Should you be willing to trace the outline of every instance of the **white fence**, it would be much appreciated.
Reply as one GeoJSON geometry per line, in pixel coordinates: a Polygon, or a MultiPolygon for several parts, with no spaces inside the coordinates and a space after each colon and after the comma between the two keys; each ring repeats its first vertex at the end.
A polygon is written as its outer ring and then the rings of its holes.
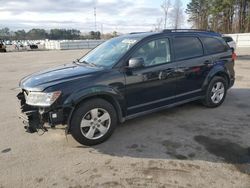
{"type": "Polygon", "coordinates": [[[66,50],[75,49],[91,49],[104,42],[106,40],[66,40],[62,41],[52,40],[46,40],[45,43],[45,48],[48,49],[66,50]]]}
{"type": "Polygon", "coordinates": [[[231,36],[236,43],[236,46],[239,47],[250,47],[250,33],[238,33],[234,34],[226,34],[224,35],[231,36]]]}
{"type": "MultiPolygon", "coordinates": [[[[75,49],[91,49],[95,47],[105,41],[106,40],[64,40],[60,41],[56,40],[46,40],[45,43],[45,48],[48,49],[66,50],[75,49]]],[[[250,47],[250,33],[238,33],[234,34],[224,34],[233,38],[236,43],[237,47],[250,47]]]]}

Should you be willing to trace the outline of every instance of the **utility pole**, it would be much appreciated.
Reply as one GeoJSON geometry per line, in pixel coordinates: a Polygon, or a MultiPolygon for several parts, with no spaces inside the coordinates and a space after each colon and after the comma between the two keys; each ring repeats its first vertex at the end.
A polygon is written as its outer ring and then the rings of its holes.
{"type": "Polygon", "coordinates": [[[94,7],[94,20],[95,24],[94,22],[95,33],[97,31],[96,20],[96,7],[94,7]]]}

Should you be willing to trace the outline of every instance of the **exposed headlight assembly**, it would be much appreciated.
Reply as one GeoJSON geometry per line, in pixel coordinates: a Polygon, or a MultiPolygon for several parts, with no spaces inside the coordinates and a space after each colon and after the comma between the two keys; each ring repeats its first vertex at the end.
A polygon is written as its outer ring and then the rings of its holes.
{"type": "Polygon", "coordinates": [[[26,94],[26,102],[28,105],[35,106],[48,107],[52,105],[59,97],[61,95],[61,91],[54,91],[56,92],[51,92],[47,93],[43,92],[29,92],[27,96],[26,94]]]}

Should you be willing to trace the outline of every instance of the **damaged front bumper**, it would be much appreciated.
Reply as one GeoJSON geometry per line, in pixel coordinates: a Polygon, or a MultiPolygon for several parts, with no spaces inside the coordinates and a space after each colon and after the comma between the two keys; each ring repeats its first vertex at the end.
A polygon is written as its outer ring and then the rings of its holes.
{"type": "Polygon", "coordinates": [[[43,108],[45,107],[37,107],[31,106],[27,104],[26,103],[24,91],[23,89],[17,96],[20,102],[21,107],[21,111],[19,115],[19,117],[23,123],[26,130],[31,133],[37,132],[40,129],[47,132],[47,128],[45,127],[45,123],[52,127],[54,127],[59,124],[66,124],[67,122],[67,117],[68,117],[66,112],[71,111],[69,110],[65,110],[61,108],[57,108],[53,107],[54,108],[49,107],[43,108]]]}
{"type": "Polygon", "coordinates": [[[32,132],[37,132],[38,129],[42,129],[42,130],[46,131],[48,130],[44,127],[44,123],[42,123],[41,119],[37,110],[32,110],[28,111],[24,111],[19,114],[19,117],[22,121],[25,126],[23,127],[28,131],[26,132],[34,133],[32,132]]]}

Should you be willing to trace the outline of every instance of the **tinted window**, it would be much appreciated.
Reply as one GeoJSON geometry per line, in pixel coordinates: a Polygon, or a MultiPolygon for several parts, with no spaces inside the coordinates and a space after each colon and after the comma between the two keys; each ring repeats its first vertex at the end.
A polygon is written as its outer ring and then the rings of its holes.
{"type": "Polygon", "coordinates": [[[227,42],[232,42],[234,40],[230,37],[223,37],[223,39],[227,42]]]}
{"type": "Polygon", "coordinates": [[[203,55],[203,50],[202,45],[199,39],[195,37],[176,37],[175,39],[174,37],[174,42],[175,56],[176,60],[186,59],[188,58],[197,57],[203,55]]]}
{"type": "Polygon", "coordinates": [[[210,37],[203,37],[202,40],[204,44],[206,50],[208,54],[220,53],[226,51],[228,47],[227,46],[225,42],[223,44],[223,39],[221,42],[219,39],[210,37]]]}
{"type": "Polygon", "coordinates": [[[143,45],[133,54],[132,58],[135,57],[139,57],[144,59],[144,65],[147,66],[155,65],[170,62],[171,58],[170,57],[170,51],[169,40],[167,39],[158,39],[149,42],[143,45]]]}

